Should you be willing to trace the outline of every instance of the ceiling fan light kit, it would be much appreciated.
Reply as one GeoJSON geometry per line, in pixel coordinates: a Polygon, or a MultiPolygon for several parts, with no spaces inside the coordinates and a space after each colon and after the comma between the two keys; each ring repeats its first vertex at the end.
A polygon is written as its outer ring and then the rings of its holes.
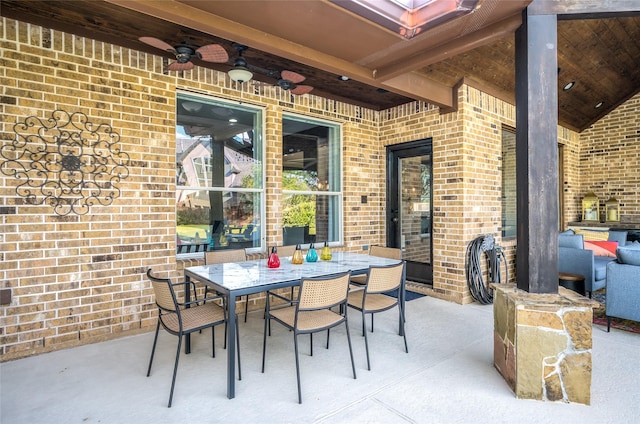
{"type": "Polygon", "coordinates": [[[247,69],[242,67],[235,67],[228,71],[229,76],[234,82],[242,83],[250,81],[253,77],[253,73],[247,69]]]}

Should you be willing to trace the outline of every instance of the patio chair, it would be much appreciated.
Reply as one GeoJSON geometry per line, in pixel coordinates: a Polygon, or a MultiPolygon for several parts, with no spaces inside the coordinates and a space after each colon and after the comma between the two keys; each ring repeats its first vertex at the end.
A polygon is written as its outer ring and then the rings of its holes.
{"type": "Polygon", "coordinates": [[[371,314],[371,330],[373,333],[373,318],[374,314],[398,307],[401,329],[407,354],[408,350],[404,321],[404,313],[402,304],[399,300],[403,285],[405,270],[405,261],[397,265],[383,266],[371,266],[368,272],[364,290],[357,290],[349,292],[348,301],[348,306],[358,310],[362,312],[362,331],[365,338],[365,344],[368,370],[371,370],[367,336],[365,325],[365,320],[366,314],[371,314]],[[385,293],[396,291],[396,297],[390,296],[385,293]]]}
{"type": "MultiPolygon", "coordinates": [[[[223,297],[223,307],[214,302],[203,303],[207,300],[214,300],[218,298],[208,298],[192,301],[188,299],[181,303],[177,299],[174,287],[184,286],[192,282],[171,283],[170,279],[166,279],[155,277],[150,268],[146,274],[152,284],[155,294],[156,304],[159,308],[158,319],[147,375],[149,378],[154,357],[160,326],[164,328],[167,332],[178,337],[178,342],[169,399],[168,407],[171,407],[183,336],[208,328],[212,328],[212,337],[213,357],[215,357],[215,326],[227,323],[223,297]]],[[[238,327],[236,327],[238,358],[238,368],[239,378],[241,381],[240,348],[238,327]]],[[[195,284],[192,290],[195,294],[195,284]]]]}
{"type": "Polygon", "coordinates": [[[279,305],[272,308],[268,296],[267,301],[263,341],[262,373],[265,369],[267,331],[269,324],[272,319],[281,324],[293,332],[295,353],[298,396],[299,403],[302,403],[299,362],[298,335],[303,334],[309,334],[311,343],[310,355],[313,355],[312,337],[314,333],[330,329],[344,323],[347,337],[354,380],[356,378],[356,374],[348,323],[346,305],[349,283],[350,271],[331,278],[303,279],[301,283],[297,298],[288,305],[279,305]],[[338,312],[331,309],[337,307],[338,312]]]}
{"type": "MultiPolygon", "coordinates": [[[[219,250],[209,251],[205,252],[205,265],[233,262],[247,261],[247,254],[245,249],[223,249],[219,250]]],[[[248,294],[246,298],[244,322],[246,322],[247,318],[248,304],[248,294]]],[[[205,289],[205,298],[212,289],[207,286],[205,289]]],[[[225,329],[225,341],[226,339],[226,327],[225,329]]],[[[215,294],[218,296],[221,294],[217,293],[215,294]]],[[[225,349],[226,347],[226,341],[225,343],[225,349]]]]}
{"type": "MultiPolygon", "coordinates": [[[[369,255],[391,259],[395,259],[400,260],[402,255],[401,249],[382,246],[377,245],[373,245],[369,247],[369,255]]],[[[365,285],[367,276],[365,275],[356,275],[351,277],[351,283],[359,285],[365,285]]]]}

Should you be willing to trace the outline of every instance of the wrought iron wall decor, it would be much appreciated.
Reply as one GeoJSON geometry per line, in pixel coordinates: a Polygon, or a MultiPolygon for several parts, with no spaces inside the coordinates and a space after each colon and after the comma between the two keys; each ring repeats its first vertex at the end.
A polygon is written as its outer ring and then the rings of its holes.
{"type": "Polygon", "coordinates": [[[54,110],[49,119],[42,119],[35,116],[30,116],[14,125],[15,140],[3,143],[0,153],[0,171],[21,181],[16,188],[16,194],[26,199],[26,203],[35,205],[48,204],[54,208],[54,212],[59,215],[67,215],[71,213],[82,215],[88,213],[92,205],[99,204],[105,206],[110,205],[114,199],[120,196],[120,189],[115,185],[129,176],[129,155],[121,151],[119,134],[109,125],[105,123],[93,125],[84,113],[76,112],[71,114],[62,110],[54,110]]]}

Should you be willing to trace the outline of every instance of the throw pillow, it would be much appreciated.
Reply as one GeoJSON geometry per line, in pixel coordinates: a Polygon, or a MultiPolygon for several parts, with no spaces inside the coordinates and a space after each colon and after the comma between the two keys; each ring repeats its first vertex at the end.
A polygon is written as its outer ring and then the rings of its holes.
{"type": "Polygon", "coordinates": [[[635,265],[640,266],[640,244],[637,245],[633,244],[632,245],[618,248],[616,253],[617,257],[617,261],[622,264],[635,265]]]}
{"type": "Polygon", "coordinates": [[[618,242],[612,241],[590,241],[584,240],[584,249],[593,251],[595,256],[607,257],[616,258],[616,251],[618,247],[618,242]]]}
{"type": "Polygon", "coordinates": [[[583,235],[585,242],[586,240],[593,241],[607,241],[609,237],[609,231],[590,230],[582,229],[574,229],[575,233],[583,235]]]}

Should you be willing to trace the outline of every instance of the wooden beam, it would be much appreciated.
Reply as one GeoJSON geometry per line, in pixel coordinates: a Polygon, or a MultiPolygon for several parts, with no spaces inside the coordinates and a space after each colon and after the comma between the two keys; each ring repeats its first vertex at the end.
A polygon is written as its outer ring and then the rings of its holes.
{"type": "Polygon", "coordinates": [[[408,71],[413,70],[430,65],[490,43],[513,33],[521,24],[521,15],[519,13],[508,18],[484,28],[431,49],[424,51],[408,60],[404,60],[378,69],[375,75],[378,80],[384,81],[402,74],[408,71]]]}
{"type": "Polygon", "coordinates": [[[400,75],[384,81],[381,87],[417,100],[422,100],[438,106],[442,108],[451,108],[454,106],[453,97],[454,96],[452,87],[447,86],[429,79],[414,72],[400,75]]]}
{"type": "MultiPolygon", "coordinates": [[[[640,10],[640,2],[637,0],[534,0],[528,7],[528,12],[530,16],[540,15],[585,15],[580,17],[601,18],[610,16],[612,14],[637,14],[640,10]]],[[[563,19],[559,16],[558,19],[563,19]]]]}
{"type": "Polygon", "coordinates": [[[558,293],[558,156],[557,144],[558,124],[557,51],[557,15],[530,16],[525,9],[523,13],[523,24],[516,32],[516,155],[517,223],[516,279],[518,288],[531,293],[558,293]]]}

